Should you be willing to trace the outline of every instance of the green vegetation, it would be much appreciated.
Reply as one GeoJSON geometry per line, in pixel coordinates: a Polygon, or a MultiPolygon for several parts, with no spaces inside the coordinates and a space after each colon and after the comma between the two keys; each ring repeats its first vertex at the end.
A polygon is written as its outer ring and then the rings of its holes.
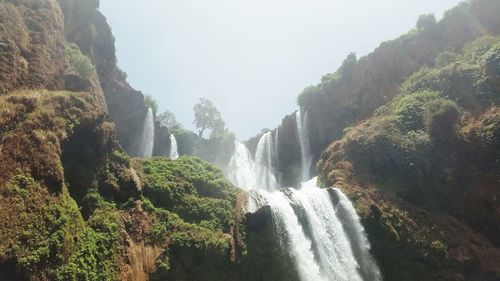
{"type": "MultiPolygon", "coordinates": [[[[168,255],[159,258],[156,263],[157,271],[151,275],[152,280],[170,280],[180,276],[196,276],[201,272],[209,270],[215,264],[224,264],[227,268],[230,264],[231,240],[228,234],[230,228],[234,223],[234,211],[236,200],[237,189],[224,179],[222,171],[214,166],[194,157],[182,157],[176,161],[160,158],[155,158],[141,162],[134,162],[134,167],[140,172],[144,186],[144,196],[142,200],[144,208],[151,213],[153,219],[148,238],[150,242],[156,245],[168,245],[168,255]],[[189,270],[183,267],[188,258],[189,264],[194,263],[189,270]]],[[[230,268],[211,274],[204,273],[208,276],[217,276],[230,268]]]]}
{"type": "Polygon", "coordinates": [[[304,89],[302,93],[298,96],[297,101],[298,105],[306,109],[312,101],[328,94],[334,92],[335,88],[339,86],[343,79],[349,79],[353,70],[353,69],[357,62],[357,58],[355,53],[350,53],[344,60],[338,70],[334,73],[328,74],[322,77],[321,82],[317,85],[308,87],[304,89]]]}
{"type": "Polygon", "coordinates": [[[498,207],[498,202],[490,199],[498,194],[499,144],[500,137],[499,88],[499,37],[482,37],[465,45],[461,52],[444,52],[435,59],[434,67],[425,66],[413,74],[401,85],[399,94],[389,102],[377,109],[374,115],[354,126],[345,129],[343,138],[333,143],[323,155],[319,165],[325,185],[334,184],[348,193],[362,217],[365,228],[369,234],[373,252],[377,258],[386,280],[453,280],[457,275],[466,280],[488,280],[487,264],[481,261],[484,252],[492,248],[491,244],[499,245],[499,231],[492,231],[490,225],[499,223],[498,215],[491,214],[493,209],[498,207]],[[465,266],[471,272],[463,273],[465,266]]]}
{"type": "Polygon", "coordinates": [[[425,29],[431,29],[436,26],[436,19],[434,15],[432,14],[429,14],[425,15],[420,15],[417,21],[417,25],[416,26],[418,30],[425,29]]]}
{"type": "Polygon", "coordinates": [[[157,119],[160,123],[162,126],[166,126],[168,129],[172,131],[176,131],[182,129],[182,125],[179,123],[177,121],[174,114],[172,112],[168,111],[167,111],[158,116],[157,119]]]}
{"type": "MultiPolygon", "coordinates": [[[[461,53],[448,63],[436,63],[436,68],[432,68],[424,67],[413,75],[401,86],[405,92],[413,92],[425,90],[437,91],[456,102],[461,107],[466,108],[472,112],[480,112],[491,106],[492,102],[497,103],[500,99],[496,91],[497,83],[494,79],[498,79],[500,71],[495,63],[500,53],[500,43],[499,38],[491,37],[480,37],[476,40],[467,44],[461,53]]],[[[443,56],[450,56],[448,53],[444,53],[437,58],[443,56]]]]}
{"type": "Polygon", "coordinates": [[[96,73],[96,69],[92,62],[88,57],[81,53],[80,48],[75,44],[65,44],[65,53],[66,59],[70,66],[72,66],[79,74],[82,78],[89,79],[92,75],[96,73]]]}
{"type": "Polygon", "coordinates": [[[223,173],[218,168],[199,159],[194,157],[182,157],[174,162],[167,159],[156,158],[146,161],[142,164],[142,170],[144,174],[144,196],[150,200],[154,205],[177,214],[184,220],[190,223],[200,224],[215,229],[227,229],[233,221],[233,207],[235,203],[237,190],[234,186],[224,179],[223,173]]]}
{"type": "Polygon", "coordinates": [[[105,201],[97,190],[106,193],[111,178],[119,179],[117,190],[109,194],[111,199],[127,186],[127,171],[130,165],[129,157],[113,142],[113,128],[102,116],[102,112],[93,108],[87,95],[64,92],[28,91],[1,97],[0,122],[10,126],[2,126],[0,147],[2,147],[0,181],[0,215],[5,218],[0,234],[0,259],[10,261],[15,265],[12,272],[3,272],[0,265],[0,274],[19,274],[29,280],[116,280],[120,244],[118,212],[114,205],[105,201]],[[81,203],[81,211],[76,202],[81,203]]]}
{"type": "Polygon", "coordinates": [[[158,110],[158,104],[156,100],[150,95],[145,95],[144,98],[144,102],[147,107],[151,108],[154,114],[155,116],[158,110]]]}
{"type": "Polygon", "coordinates": [[[54,274],[54,280],[115,280],[116,273],[118,272],[120,248],[120,240],[118,218],[118,213],[114,205],[105,201],[95,189],[87,195],[88,199],[94,201],[92,214],[88,220],[87,225],[79,234],[76,238],[76,248],[66,264],[56,270],[54,274]]]}
{"type": "Polygon", "coordinates": [[[205,98],[200,98],[199,102],[194,106],[194,111],[195,119],[194,124],[199,130],[198,136],[203,138],[203,134],[206,129],[211,129],[211,137],[218,137],[223,135],[227,133],[225,128],[225,124],[218,109],[215,107],[211,101],[205,98]]]}

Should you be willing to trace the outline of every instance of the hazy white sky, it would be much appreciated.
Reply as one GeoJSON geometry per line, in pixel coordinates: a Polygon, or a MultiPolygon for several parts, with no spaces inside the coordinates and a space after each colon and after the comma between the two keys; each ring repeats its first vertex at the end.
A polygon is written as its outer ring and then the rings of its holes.
{"type": "Polygon", "coordinates": [[[396,38],[412,28],[420,14],[433,13],[440,19],[444,11],[456,5],[460,0],[234,0],[101,0],[101,10],[108,19],[115,35],[119,67],[128,73],[129,81],[135,88],[153,96],[159,102],[160,111],[171,110],[185,127],[193,129],[193,106],[200,97],[210,98],[219,109],[229,129],[237,134],[238,138],[245,139],[259,132],[264,128],[274,128],[280,123],[282,118],[296,109],[296,97],[306,86],[317,83],[324,74],[334,72],[349,52],[356,52],[359,58],[369,53],[383,41],[396,38]]]}

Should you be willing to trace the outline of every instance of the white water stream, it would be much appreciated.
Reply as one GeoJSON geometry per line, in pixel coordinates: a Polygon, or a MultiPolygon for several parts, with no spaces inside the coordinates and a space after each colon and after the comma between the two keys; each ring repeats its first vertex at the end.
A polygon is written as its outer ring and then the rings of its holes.
{"type": "Polygon", "coordinates": [[[170,144],[171,142],[169,157],[170,159],[175,160],[179,158],[178,148],[177,145],[177,141],[174,135],[172,134],[170,134],[170,144]]]}
{"type": "Polygon", "coordinates": [[[246,212],[255,212],[263,206],[270,206],[273,218],[274,225],[280,244],[293,260],[301,281],[378,281],[382,280],[380,272],[374,260],[370,254],[370,245],[358,216],[352,204],[344,194],[338,189],[323,189],[316,186],[317,178],[308,181],[312,158],[310,151],[307,127],[307,112],[302,116],[299,110],[296,114],[297,128],[301,150],[301,177],[304,181],[299,189],[289,188],[281,189],[276,179],[275,166],[279,163],[276,159],[273,166],[273,159],[277,154],[277,132],[274,141],[271,133],[264,134],[259,140],[254,159],[245,145],[239,142],[235,142],[235,152],[226,169],[227,178],[236,185],[249,191],[246,207],[246,212]]]}
{"type": "Polygon", "coordinates": [[[137,156],[144,158],[148,158],[152,157],[154,144],[154,121],[153,112],[151,108],[148,108],[147,114],[143,125],[143,131],[141,136],[139,148],[137,156]]]}

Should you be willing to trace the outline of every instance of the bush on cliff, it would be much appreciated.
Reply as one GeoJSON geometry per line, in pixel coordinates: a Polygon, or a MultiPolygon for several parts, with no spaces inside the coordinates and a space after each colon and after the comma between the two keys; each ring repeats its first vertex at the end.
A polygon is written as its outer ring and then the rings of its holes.
{"type": "Polygon", "coordinates": [[[177,214],[184,220],[191,223],[202,223],[206,226],[210,226],[216,229],[227,229],[233,221],[233,207],[235,203],[237,190],[234,186],[224,179],[223,172],[214,166],[195,157],[182,157],[175,161],[162,158],[156,158],[142,162],[141,170],[143,174],[144,186],[144,195],[156,206],[177,214]]]}
{"type": "Polygon", "coordinates": [[[70,66],[74,68],[82,78],[88,79],[91,75],[95,73],[96,69],[92,62],[88,57],[81,53],[80,48],[75,44],[65,44],[65,53],[66,59],[70,66]]]}
{"type": "Polygon", "coordinates": [[[150,275],[151,280],[212,280],[233,279],[225,274],[232,274],[230,268],[231,240],[230,229],[234,222],[234,212],[237,190],[234,186],[225,180],[222,171],[211,164],[205,162],[198,158],[184,156],[174,161],[162,158],[155,158],[143,161],[134,160],[133,166],[138,170],[144,184],[143,195],[143,204],[146,210],[151,213],[153,219],[149,233],[149,241],[155,245],[168,245],[168,250],[156,260],[156,271],[150,275]]]}

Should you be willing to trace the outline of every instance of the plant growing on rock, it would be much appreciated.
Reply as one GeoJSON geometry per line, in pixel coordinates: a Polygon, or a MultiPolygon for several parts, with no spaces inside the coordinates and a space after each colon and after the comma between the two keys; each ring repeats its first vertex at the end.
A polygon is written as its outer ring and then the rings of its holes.
{"type": "Polygon", "coordinates": [[[91,75],[95,73],[95,67],[92,62],[88,57],[81,53],[80,48],[75,44],[65,44],[65,51],[66,59],[70,66],[72,66],[78,73],[81,77],[85,79],[90,79],[91,75]]]}

